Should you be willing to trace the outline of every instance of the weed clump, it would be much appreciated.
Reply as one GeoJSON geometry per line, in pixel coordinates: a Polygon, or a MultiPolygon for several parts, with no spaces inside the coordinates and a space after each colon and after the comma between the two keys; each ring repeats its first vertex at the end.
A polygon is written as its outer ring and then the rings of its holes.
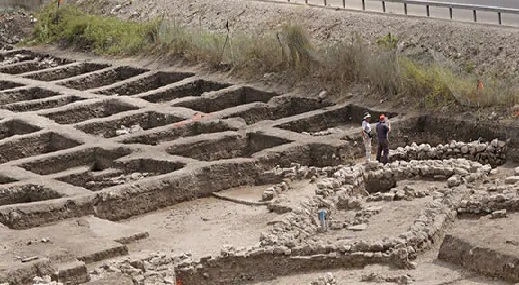
{"type": "Polygon", "coordinates": [[[41,43],[58,43],[64,47],[71,47],[79,50],[92,51],[100,54],[115,55],[132,55],[140,52],[147,47],[156,31],[158,23],[157,21],[152,21],[144,23],[137,23],[123,20],[113,17],[103,17],[86,14],[75,7],[71,5],[64,5],[57,12],[54,5],[47,5],[38,15],[39,20],[35,28],[34,37],[34,42],[41,43]]]}

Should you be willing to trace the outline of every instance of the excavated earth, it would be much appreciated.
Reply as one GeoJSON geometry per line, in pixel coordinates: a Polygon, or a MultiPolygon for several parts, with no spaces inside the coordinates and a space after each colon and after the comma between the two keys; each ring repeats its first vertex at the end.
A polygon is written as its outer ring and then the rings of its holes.
{"type": "Polygon", "coordinates": [[[350,104],[339,105],[298,94],[284,94],[257,84],[247,84],[191,68],[163,67],[136,61],[116,61],[75,54],[44,53],[35,49],[0,52],[0,223],[0,284],[175,284],[311,284],[312,280],[331,278],[331,282],[314,284],[349,284],[379,282],[430,284],[501,284],[518,281],[517,223],[518,191],[513,165],[517,160],[518,128],[488,126],[445,117],[420,116],[350,104]],[[362,164],[363,150],[358,126],[366,109],[375,115],[384,113],[391,118],[391,165],[362,164]],[[323,208],[329,211],[328,231],[320,231],[316,211],[323,208]]]}

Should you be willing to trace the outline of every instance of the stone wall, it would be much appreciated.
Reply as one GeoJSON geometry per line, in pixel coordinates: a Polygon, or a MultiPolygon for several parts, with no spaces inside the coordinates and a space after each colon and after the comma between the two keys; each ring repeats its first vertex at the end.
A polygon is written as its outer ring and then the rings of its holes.
{"type": "Polygon", "coordinates": [[[457,210],[458,214],[466,214],[481,215],[490,214],[495,212],[504,210],[510,212],[519,212],[519,184],[513,185],[503,185],[499,186],[493,185],[482,187],[473,191],[473,194],[466,199],[461,200],[457,210]]]}
{"type": "Polygon", "coordinates": [[[395,150],[390,150],[389,156],[389,160],[392,161],[429,160],[434,159],[442,160],[454,158],[463,158],[474,161],[477,161],[483,164],[489,164],[493,166],[501,165],[506,163],[507,155],[507,145],[505,141],[495,139],[489,142],[484,142],[476,141],[467,143],[465,142],[458,142],[454,140],[448,144],[444,145],[441,144],[435,147],[432,147],[428,144],[417,145],[414,141],[410,146],[399,147],[395,150]]]}
{"type": "MultiPolygon", "coordinates": [[[[434,193],[432,202],[427,204],[407,230],[397,236],[375,240],[341,240],[330,243],[311,238],[321,231],[317,215],[318,209],[326,208],[332,218],[335,211],[345,211],[354,210],[358,213],[351,223],[355,225],[381,212],[375,208],[367,207],[358,196],[359,191],[365,184],[365,179],[404,179],[412,177],[432,177],[439,175],[445,179],[450,176],[458,176],[460,181],[473,181],[485,177],[491,170],[490,166],[461,159],[452,159],[443,161],[424,161],[398,162],[386,165],[371,163],[365,166],[341,167],[330,177],[323,177],[316,181],[318,186],[317,195],[302,202],[290,212],[271,223],[272,228],[260,236],[260,245],[250,248],[225,248],[219,256],[209,256],[197,261],[186,261],[175,268],[177,277],[186,284],[245,284],[271,279],[277,276],[331,268],[347,268],[360,267],[374,262],[404,268],[413,266],[412,260],[417,257],[417,253],[425,250],[441,240],[444,228],[453,220],[456,214],[453,210],[459,202],[453,198],[457,192],[456,187],[443,189],[434,193]]],[[[296,167],[284,173],[305,173],[296,167]]]]}

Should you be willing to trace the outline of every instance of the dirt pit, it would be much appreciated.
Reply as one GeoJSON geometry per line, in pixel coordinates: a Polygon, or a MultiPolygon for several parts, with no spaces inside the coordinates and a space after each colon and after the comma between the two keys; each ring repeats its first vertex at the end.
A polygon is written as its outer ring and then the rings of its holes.
{"type": "Polygon", "coordinates": [[[70,59],[57,58],[50,56],[37,56],[32,59],[18,63],[13,64],[0,67],[0,72],[4,73],[13,74],[17,74],[30,72],[68,64],[76,62],[70,59]]]}
{"type": "Polygon", "coordinates": [[[59,68],[47,71],[35,72],[24,76],[24,77],[36,80],[43,81],[56,81],[78,76],[83,74],[92,72],[111,67],[107,64],[85,63],[80,63],[80,64],[69,66],[59,68]]]}
{"type": "Polygon", "coordinates": [[[226,91],[210,97],[197,98],[191,99],[176,104],[173,106],[188,108],[206,113],[214,112],[242,105],[244,105],[256,102],[267,102],[272,98],[279,95],[277,93],[260,91],[249,87],[241,87],[232,91],[226,91]]]}
{"type": "Polygon", "coordinates": [[[139,113],[119,119],[101,123],[89,123],[76,126],[77,129],[87,133],[108,138],[127,134],[131,132],[125,130],[125,127],[139,126],[139,131],[146,131],[158,127],[175,123],[183,119],[166,113],[161,113],[150,111],[152,112],[139,113]]]}
{"type": "Polygon", "coordinates": [[[76,107],[61,111],[51,112],[46,113],[42,115],[61,124],[73,124],[96,118],[105,118],[121,112],[129,111],[138,109],[138,107],[132,106],[115,99],[110,99],[108,100],[104,100],[97,103],[92,104],[88,105],[79,105],[76,107]]]}
{"type": "Polygon", "coordinates": [[[91,166],[83,166],[70,169],[66,172],[66,176],[54,178],[72,185],[85,188],[92,191],[96,191],[115,186],[127,184],[131,184],[136,181],[176,171],[184,166],[184,164],[176,162],[154,160],[150,159],[137,159],[139,160],[121,161],[114,161],[109,167],[100,163],[95,163],[91,166]]]}
{"type": "Polygon", "coordinates": [[[265,149],[289,143],[290,141],[284,139],[257,133],[250,133],[245,136],[229,133],[222,136],[220,135],[214,139],[195,141],[188,141],[184,144],[169,147],[167,151],[169,153],[204,161],[212,161],[237,158],[248,158],[255,153],[265,149]]]}
{"type": "Polygon", "coordinates": [[[202,95],[207,92],[216,91],[229,87],[231,84],[216,82],[208,81],[200,79],[191,82],[166,89],[168,90],[162,91],[154,92],[148,95],[143,96],[142,98],[152,103],[164,103],[168,101],[185,97],[197,97],[202,95]]]}
{"type": "Polygon", "coordinates": [[[36,111],[61,107],[81,100],[85,100],[86,98],[75,96],[61,96],[57,95],[56,97],[52,97],[44,100],[29,101],[9,104],[4,105],[0,107],[1,108],[9,110],[15,112],[23,112],[36,111]]]}
{"type": "Polygon", "coordinates": [[[71,79],[63,81],[61,80],[59,84],[66,86],[70,88],[82,91],[96,88],[108,85],[134,77],[149,70],[139,68],[127,67],[118,67],[111,69],[106,70],[102,70],[89,74],[85,74],[81,76],[77,79],[71,79]]]}
{"type": "Polygon", "coordinates": [[[194,76],[194,73],[182,72],[184,73],[174,72],[158,72],[148,76],[134,81],[130,83],[125,84],[102,91],[99,91],[95,93],[106,95],[133,95],[143,93],[148,91],[157,89],[163,86],[183,80],[190,77],[194,76]]]}
{"type": "Polygon", "coordinates": [[[0,103],[4,105],[10,104],[18,102],[23,101],[38,99],[42,99],[55,96],[59,96],[60,93],[48,90],[38,87],[26,89],[19,89],[15,91],[6,91],[0,94],[1,98],[0,103]]]}

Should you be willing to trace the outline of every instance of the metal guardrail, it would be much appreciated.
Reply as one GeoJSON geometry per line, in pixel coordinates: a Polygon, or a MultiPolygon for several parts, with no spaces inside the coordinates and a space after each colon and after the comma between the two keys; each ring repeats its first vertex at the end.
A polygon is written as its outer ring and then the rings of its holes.
{"type": "MultiPolygon", "coordinates": [[[[373,1],[380,1],[382,5],[382,10],[385,14],[387,11],[386,6],[386,2],[395,3],[402,3],[404,7],[404,14],[408,16],[408,5],[420,5],[425,6],[427,18],[431,16],[430,7],[433,6],[445,8],[448,8],[449,10],[450,19],[453,19],[453,9],[465,10],[469,10],[473,11],[473,18],[474,22],[477,22],[477,11],[488,12],[493,12],[497,13],[498,24],[502,26],[502,14],[514,14],[519,15],[519,9],[506,8],[495,6],[469,4],[446,2],[437,2],[418,0],[370,0],[373,1]]],[[[362,10],[366,10],[366,0],[362,0],[362,10]]],[[[346,0],[342,0],[342,5],[345,10],[347,7],[346,0]]],[[[328,5],[328,0],[323,0],[323,5],[326,6],[328,5]]],[[[309,4],[307,0],[305,0],[305,4],[309,4]]],[[[287,0],[287,2],[292,2],[289,0],[287,0]]]]}

